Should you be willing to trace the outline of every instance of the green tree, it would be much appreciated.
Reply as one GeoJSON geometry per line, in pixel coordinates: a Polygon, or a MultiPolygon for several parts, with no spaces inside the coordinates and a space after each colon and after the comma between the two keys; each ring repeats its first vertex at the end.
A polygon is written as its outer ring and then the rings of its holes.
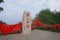
{"type": "Polygon", "coordinates": [[[54,14],[55,18],[54,19],[56,22],[57,25],[59,23],[60,25],[60,12],[56,12],[56,14],[54,14]]]}
{"type": "MultiPolygon", "coordinates": [[[[0,7],[0,12],[4,10],[2,9],[4,8],[0,7]]],[[[0,3],[5,2],[2,0],[0,0],[0,3]]]]}
{"type": "Polygon", "coordinates": [[[54,12],[53,12],[48,9],[45,9],[41,11],[36,15],[36,19],[37,18],[42,22],[46,24],[53,24],[57,22],[54,20],[54,12]]]}

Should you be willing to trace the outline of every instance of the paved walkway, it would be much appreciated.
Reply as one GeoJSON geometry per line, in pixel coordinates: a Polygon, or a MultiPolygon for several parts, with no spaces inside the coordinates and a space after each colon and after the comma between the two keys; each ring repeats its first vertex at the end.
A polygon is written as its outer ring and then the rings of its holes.
{"type": "Polygon", "coordinates": [[[51,32],[47,31],[37,30],[33,30],[31,34],[27,35],[22,35],[21,33],[17,34],[13,34],[5,36],[0,36],[0,40],[60,40],[60,33],[51,32]]]}

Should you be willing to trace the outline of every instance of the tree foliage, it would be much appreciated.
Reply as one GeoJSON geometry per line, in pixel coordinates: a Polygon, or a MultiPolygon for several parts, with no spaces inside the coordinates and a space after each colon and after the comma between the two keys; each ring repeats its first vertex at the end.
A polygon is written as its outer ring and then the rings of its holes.
{"type": "Polygon", "coordinates": [[[0,0],[0,3],[5,2],[2,0],[0,0]]]}
{"type": "MultiPolygon", "coordinates": [[[[4,8],[0,7],[0,12],[4,10],[2,9],[4,8]]],[[[0,0],[0,3],[5,2],[2,0],[0,0]]]]}
{"type": "Polygon", "coordinates": [[[42,22],[46,24],[55,24],[60,23],[60,18],[59,20],[60,14],[60,12],[56,12],[56,15],[55,12],[53,12],[48,9],[45,9],[41,11],[36,15],[36,19],[37,18],[42,22]]]}
{"type": "Polygon", "coordinates": [[[56,14],[54,14],[54,19],[56,22],[57,25],[59,23],[60,25],[60,12],[56,12],[56,14]]]}

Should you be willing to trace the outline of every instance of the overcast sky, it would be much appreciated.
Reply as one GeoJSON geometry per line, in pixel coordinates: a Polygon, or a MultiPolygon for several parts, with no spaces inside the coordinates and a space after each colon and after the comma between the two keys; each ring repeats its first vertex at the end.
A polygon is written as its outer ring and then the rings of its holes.
{"type": "Polygon", "coordinates": [[[50,8],[52,11],[57,10],[55,11],[60,11],[60,0],[4,0],[4,3],[1,3],[0,6],[3,7],[4,11],[3,10],[0,14],[0,20],[1,20],[7,23],[8,24],[14,24],[19,22],[22,21],[22,18],[24,11],[29,11],[31,15],[32,19],[34,18],[37,13],[43,9],[50,8]]]}

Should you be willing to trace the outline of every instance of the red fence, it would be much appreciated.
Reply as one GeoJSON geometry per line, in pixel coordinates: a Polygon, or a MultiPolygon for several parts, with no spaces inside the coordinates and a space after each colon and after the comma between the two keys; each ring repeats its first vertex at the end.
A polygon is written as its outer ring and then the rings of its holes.
{"type": "Polygon", "coordinates": [[[15,33],[19,31],[21,32],[22,25],[21,21],[20,23],[12,25],[9,25],[0,23],[0,32],[1,30],[2,34],[7,34],[15,32],[13,33],[15,33]]]}
{"type": "MultiPolygon", "coordinates": [[[[19,31],[20,33],[22,28],[22,23],[20,21],[20,23],[12,25],[11,25],[0,23],[0,33],[1,31],[3,35],[4,34],[15,33],[19,31]]],[[[44,29],[48,29],[47,28],[52,26],[53,29],[56,30],[56,28],[60,28],[60,24],[56,24],[52,25],[45,24],[41,22],[37,19],[33,22],[35,23],[32,23],[31,28],[32,30],[34,27],[34,26],[46,28],[44,29]]]]}
{"type": "Polygon", "coordinates": [[[38,27],[42,27],[46,29],[49,28],[49,27],[54,29],[55,30],[58,28],[60,28],[60,24],[56,24],[52,25],[42,23],[40,20],[37,19],[34,21],[34,25],[38,27]]]}

